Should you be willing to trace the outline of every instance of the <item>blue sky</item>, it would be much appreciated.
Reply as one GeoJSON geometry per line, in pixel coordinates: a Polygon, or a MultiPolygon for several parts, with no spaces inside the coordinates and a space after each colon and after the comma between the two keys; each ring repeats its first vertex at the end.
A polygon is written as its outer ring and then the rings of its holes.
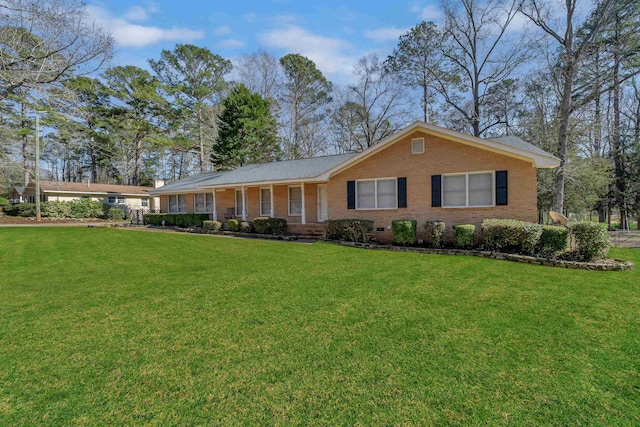
{"type": "Polygon", "coordinates": [[[88,0],[87,7],[90,18],[111,31],[116,41],[117,53],[111,65],[135,65],[147,68],[148,58],[158,59],[161,49],[171,49],[178,43],[190,43],[208,48],[213,52],[230,59],[262,49],[278,57],[288,53],[299,53],[309,57],[328,78],[337,83],[350,82],[353,64],[362,56],[376,51],[383,59],[393,50],[400,35],[422,20],[441,21],[442,17],[437,1],[432,0],[397,2],[366,1],[358,0],[349,2],[329,0],[318,2],[279,0],[249,1],[192,1],[188,0],[128,1],[123,0],[101,1],[88,0]]]}

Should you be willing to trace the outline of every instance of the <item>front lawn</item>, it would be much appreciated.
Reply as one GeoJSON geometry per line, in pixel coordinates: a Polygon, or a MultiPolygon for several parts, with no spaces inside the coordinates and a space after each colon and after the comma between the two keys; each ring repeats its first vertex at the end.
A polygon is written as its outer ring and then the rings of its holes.
{"type": "MultiPolygon", "coordinates": [[[[108,229],[62,228],[0,229],[0,425],[231,425],[317,424],[332,425],[473,425],[638,425],[640,419],[640,267],[628,272],[594,272],[551,268],[477,258],[367,251],[320,243],[308,244],[232,239],[224,237],[108,229]]],[[[611,255],[640,264],[640,249],[616,249],[611,255]]]]}

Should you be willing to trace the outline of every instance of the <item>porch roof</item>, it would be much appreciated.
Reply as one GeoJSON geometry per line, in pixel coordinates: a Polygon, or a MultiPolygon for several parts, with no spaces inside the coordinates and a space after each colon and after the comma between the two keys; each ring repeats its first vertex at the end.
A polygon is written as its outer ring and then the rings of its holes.
{"type": "Polygon", "coordinates": [[[248,184],[297,180],[310,180],[319,176],[353,156],[355,154],[340,154],[320,157],[253,164],[246,165],[231,171],[195,175],[153,190],[151,194],[162,194],[197,191],[210,188],[248,184]]]}

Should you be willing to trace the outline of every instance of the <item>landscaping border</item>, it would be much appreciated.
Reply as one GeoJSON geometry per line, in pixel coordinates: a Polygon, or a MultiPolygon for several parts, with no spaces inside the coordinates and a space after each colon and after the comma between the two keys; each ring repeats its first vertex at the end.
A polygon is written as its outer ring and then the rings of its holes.
{"type": "Polygon", "coordinates": [[[595,271],[627,271],[634,268],[634,264],[625,260],[612,259],[613,263],[582,262],[550,259],[546,258],[488,251],[461,249],[443,249],[380,245],[373,243],[368,243],[337,241],[327,241],[327,242],[343,246],[375,250],[382,250],[398,252],[408,252],[426,254],[473,256],[492,259],[510,261],[536,265],[573,269],[579,269],[595,271]]]}

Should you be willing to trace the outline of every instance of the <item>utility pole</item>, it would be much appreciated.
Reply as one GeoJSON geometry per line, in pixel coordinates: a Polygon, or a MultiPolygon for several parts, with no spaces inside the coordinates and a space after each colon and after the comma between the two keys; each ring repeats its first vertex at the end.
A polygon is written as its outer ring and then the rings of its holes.
{"type": "Polygon", "coordinates": [[[40,193],[40,155],[39,132],[39,117],[40,116],[36,115],[35,130],[35,190],[35,202],[36,218],[36,222],[41,222],[41,216],[40,193]]]}

